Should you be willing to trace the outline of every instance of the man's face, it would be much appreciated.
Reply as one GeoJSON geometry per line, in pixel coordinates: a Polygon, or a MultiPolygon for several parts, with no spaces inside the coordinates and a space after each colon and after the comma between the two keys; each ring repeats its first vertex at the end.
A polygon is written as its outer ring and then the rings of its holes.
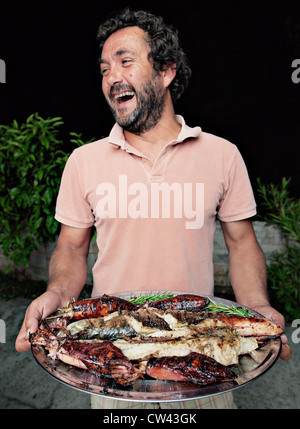
{"type": "Polygon", "coordinates": [[[148,58],[150,48],[146,38],[146,33],[138,27],[127,27],[112,34],[106,41],[103,47],[100,64],[102,76],[103,76],[102,86],[103,92],[115,118],[119,125],[126,130],[138,134],[140,134],[155,126],[161,117],[165,102],[165,89],[162,77],[154,70],[152,65],[148,58]]]}

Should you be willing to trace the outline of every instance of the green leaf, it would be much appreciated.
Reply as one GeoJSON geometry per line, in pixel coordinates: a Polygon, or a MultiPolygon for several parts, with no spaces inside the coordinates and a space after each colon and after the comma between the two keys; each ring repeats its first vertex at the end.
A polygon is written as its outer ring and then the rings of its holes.
{"type": "MultiPolygon", "coordinates": [[[[22,261],[25,265],[28,263],[31,252],[38,247],[39,243],[46,243],[53,240],[60,224],[54,219],[56,200],[59,189],[61,176],[66,162],[70,154],[64,150],[65,142],[56,137],[64,123],[62,117],[43,118],[36,112],[27,117],[24,123],[19,124],[16,119],[9,125],[0,125],[0,245],[4,254],[16,264],[22,261]]],[[[72,137],[80,139],[80,144],[85,144],[81,134],[74,133],[72,137]]],[[[70,148],[71,152],[78,144],[78,140],[70,148]]]]}
{"type": "Polygon", "coordinates": [[[275,293],[274,298],[275,302],[274,306],[283,312],[287,322],[292,321],[296,316],[300,318],[300,273],[299,269],[300,251],[300,200],[293,198],[289,195],[288,187],[291,182],[291,178],[282,177],[281,185],[276,185],[272,183],[268,185],[263,185],[261,179],[257,179],[258,187],[258,193],[262,200],[262,205],[264,209],[264,214],[259,216],[262,220],[266,221],[267,225],[273,225],[279,228],[284,238],[283,243],[284,247],[284,251],[280,252],[275,252],[271,257],[267,268],[268,274],[268,283],[270,287],[275,293]]]}
{"type": "Polygon", "coordinates": [[[51,204],[52,200],[53,193],[52,189],[48,187],[44,193],[43,197],[42,198],[42,199],[46,204],[48,206],[51,204]]]}

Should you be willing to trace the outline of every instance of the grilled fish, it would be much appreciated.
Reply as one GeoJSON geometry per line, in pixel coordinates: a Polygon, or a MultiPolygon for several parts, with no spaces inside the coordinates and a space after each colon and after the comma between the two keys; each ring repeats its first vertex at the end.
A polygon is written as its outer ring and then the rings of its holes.
{"type": "Polygon", "coordinates": [[[69,324],[67,327],[68,332],[75,339],[90,339],[94,338],[112,340],[123,338],[126,336],[153,335],[155,336],[160,335],[166,337],[179,337],[184,332],[188,335],[197,332],[204,333],[213,332],[217,329],[222,328],[228,328],[241,336],[272,337],[280,335],[283,331],[280,327],[272,322],[262,318],[238,316],[233,316],[206,311],[169,310],[163,310],[150,307],[146,308],[142,307],[134,311],[130,311],[126,310],[112,313],[107,316],[100,318],[83,319],[69,324]],[[183,328],[189,328],[184,331],[183,328]],[[170,330],[170,334],[166,333],[170,330]]]}
{"type": "Polygon", "coordinates": [[[83,319],[72,323],[67,326],[67,329],[71,338],[76,339],[92,339],[94,338],[113,341],[119,338],[124,338],[124,336],[135,336],[138,334],[127,321],[125,317],[116,312],[107,317],[99,318],[83,319]]]}
{"type": "Polygon", "coordinates": [[[164,310],[171,309],[177,310],[198,311],[202,310],[203,308],[207,306],[209,302],[208,298],[196,295],[187,294],[178,295],[170,298],[167,298],[150,303],[146,303],[142,306],[152,307],[164,310]]]}
{"type": "Polygon", "coordinates": [[[29,336],[29,340],[32,345],[37,346],[41,346],[46,347],[50,345],[55,348],[59,348],[60,341],[59,339],[50,328],[46,321],[42,321],[38,329],[35,333],[30,333],[29,336]]]}
{"type": "Polygon", "coordinates": [[[86,370],[94,374],[103,376],[125,386],[129,386],[142,375],[141,367],[145,370],[148,360],[150,363],[146,371],[151,375],[165,379],[187,380],[199,383],[208,383],[227,379],[220,369],[221,379],[217,379],[219,372],[217,365],[227,366],[237,364],[241,355],[251,353],[258,348],[258,341],[262,338],[270,338],[278,336],[284,331],[272,322],[262,318],[227,315],[223,313],[215,313],[206,309],[209,300],[203,297],[187,294],[140,305],[135,305],[126,300],[106,295],[99,298],[79,301],[59,311],[42,322],[37,332],[30,335],[30,341],[33,347],[40,346],[44,347],[51,357],[86,370]],[[133,366],[131,360],[140,365],[140,370],[133,366]],[[206,374],[211,370],[211,380],[206,374]]]}
{"type": "Polygon", "coordinates": [[[117,297],[104,294],[104,295],[100,297],[81,300],[71,303],[66,307],[61,309],[56,313],[48,317],[49,320],[59,317],[66,318],[73,321],[90,318],[104,317],[105,316],[116,311],[128,310],[129,311],[134,311],[140,308],[154,307],[165,310],[168,309],[184,309],[190,311],[199,311],[207,305],[209,301],[207,298],[195,295],[180,295],[170,298],[160,300],[150,303],[146,301],[146,303],[142,305],[136,305],[127,300],[117,297]]]}
{"type": "Polygon", "coordinates": [[[66,328],[73,339],[93,339],[93,338],[110,340],[112,341],[126,336],[149,335],[158,331],[170,331],[171,329],[165,320],[157,315],[155,309],[141,308],[136,311],[130,312],[129,311],[115,312],[103,318],[95,318],[79,320],[69,324],[66,328]]]}
{"type": "Polygon", "coordinates": [[[79,368],[84,369],[95,375],[102,375],[112,379],[117,383],[125,386],[129,386],[138,378],[143,376],[141,372],[137,370],[118,348],[111,341],[102,341],[97,343],[76,341],[63,338],[58,338],[44,322],[35,334],[30,334],[30,341],[33,347],[43,346],[48,352],[51,359],[58,359],[67,364],[75,366],[79,368]]]}
{"type": "Polygon", "coordinates": [[[146,367],[146,374],[153,378],[165,380],[180,381],[189,381],[203,386],[207,385],[236,379],[236,376],[234,372],[222,365],[218,363],[213,359],[198,353],[193,352],[183,357],[173,356],[175,357],[150,358],[146,367]]]}
{"type": "Polygon", "coordinates": [[[68,307],[61,309],[55,314],[46,319],[50,319],[60,317],[66,318],[74,321],[83,319],[103,317],[107,315],[116,311],[127,310],[132,311],[137,308],[134,304],[124,299],[112,296],[109,296],[104,294],[104,295],[98,298],[85,299],[71,303],[68,307]]]}
{"type": "Polygon", "coordinates": [[[185,356],[192,352],[196,352],[211,357],[221,364],[228,366],[229,365],[237,364],[240,355],[249,353],[257,348],[258,344],[255,338],[251,337],[250,338],[238,337],[230,333],[227,329],[213,336],[204,334],[189,338],[184,337],[178,338],[155,337],[137,338],[130,339],[130,338],[116,340],[112,343],[120,349],[129,360],[147,360],[153,357],[185,356]]]}
{"type": "Polygon", "coordinates": [[[241,336],[248,337],[246,336],[265,337],[270,338],[279,336],[283,333],[283,329],[276,324],[266,319],[261,318],[227,315],[220,316],[216,315],[216,317],[204,319],[200,323],[196,325],[196,329],[200,331],[209,330],[213,331],[219,327],[227,326],[231,330],[232,330],[241,336]]]}
{"type": "Polygon", "coordinates": [[[58,358],[66,363],[87,369],[90,372],[95,375],[102,375],[112,379],[119,384],[126,386],[130,386],[137,379],[143,376],[124,355],[120,350],[109,341],[105,341],[97,343],[91,343],[72,341],[67,340],[53,353],[52,351],[52,357],[58,358]]]}

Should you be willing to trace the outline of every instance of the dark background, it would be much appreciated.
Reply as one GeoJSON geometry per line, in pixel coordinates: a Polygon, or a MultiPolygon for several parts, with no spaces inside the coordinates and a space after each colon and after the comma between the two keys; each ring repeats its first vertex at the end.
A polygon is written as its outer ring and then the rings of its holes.
{"type": "Polygon", "coordinates": [[[150,1],[86,0],[75,1],[11,0],[0,2],[0,58],[6,62],[6,84],[0,84],[0,124],[10,124],[14,118],[20,123],[32,113],[37,112],[43,117],[62,116],[65,123],[63,130],[67,151],[74,149],[67,141],[69,131],[81,132],[84,139],[99,138],[108,134],[114,121],[101,92],[101,81],[96,59],[98,55],[96,36],[98,26],[108,14],[126,6],[147,10],[163,16],[166,22],[177,28],[183,46],[189,58],[193,73],[189,87],[182,99],[176,106],[176,113],[182,114],[190,126],[200,125],[203,130],[224,137],[237,145],[245,160],[253,186],[256,187],[256,178],[261,177],[265,183],[272,182],[279,183],[282,177],[292,177],[291,192],[293,196],[299,196],[298,147],[300,140],[300,85],[292,82],[292,61],[300,56],[300,0],[259,0],[174,1],[154,0],[150,1]]]}

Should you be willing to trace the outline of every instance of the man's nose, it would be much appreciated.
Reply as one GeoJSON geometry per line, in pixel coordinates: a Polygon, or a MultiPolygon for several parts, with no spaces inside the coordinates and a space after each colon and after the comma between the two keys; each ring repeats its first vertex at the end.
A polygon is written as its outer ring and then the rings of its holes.
{"type": "Polygon", "coordinates": [[[119,67],[118,67],[111,68],[111,69],[107,79],[107,83],[111,86],[113,86],[117,84],[122,82],[123,78],[122,75],[121,70],[119,67]]]}

